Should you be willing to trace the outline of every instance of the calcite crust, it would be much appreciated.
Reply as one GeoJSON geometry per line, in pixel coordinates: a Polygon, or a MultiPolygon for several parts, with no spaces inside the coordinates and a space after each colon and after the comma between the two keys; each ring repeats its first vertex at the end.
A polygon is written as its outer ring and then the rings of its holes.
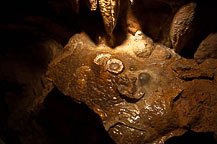
{"type": "MultiPolygon", "coordinates": [[[[47,77],[53,81],[53,83],[63,94],[86,104],[100,116],[105,129],[114,141],[119,144],[140,143],[154,143],[164,141],[173,136],[181,135],[186,132],[186,127],[197,132],[207,132],[209,131],[216,132],[217,128],[217,122],[214,116],[217,112],[216,104],[217,102],[217,86],[213,69],[206,68],[202,65],[198,65],[195,61],[182,58],[176,54],[171,49],[167,49],[160,45],[156,45],[149,57],[140,57],[133,52],[131,41],[134,36],[130,35],[123,45],[111,50],[112,49],[104,45],[95,46],[85,33],[75,35],[71,38],[72,44],[67,46],[68,49],[74,49],[71,52],[68,50],[55,59],[49,66],[47,73],[47,77]],[[109,60],[121,64],[112,66],[113,69],[122,68],[117,73],[105,68],[109,60]],[[81,45],[74,47],[77,42],[81,45]],[[209,113],[205,112],[209,109],[209,113]],[[203,119],[205,115],[207,119],[203,119]],[[210,125],[206,125],[208,121],[210,125]]],[[[143,38],[137,41],[143,42],[143,38]]],[[[217,62],[215,68],[217,67],[217,62]]]]}

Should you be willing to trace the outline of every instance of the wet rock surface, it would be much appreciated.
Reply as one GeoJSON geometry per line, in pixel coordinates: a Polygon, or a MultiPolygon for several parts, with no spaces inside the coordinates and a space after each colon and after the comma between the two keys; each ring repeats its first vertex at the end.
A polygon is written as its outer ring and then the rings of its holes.
{"type": "MultiPolygon", "coordinates": [[[[164,138],[165,135],[169,135],[176,130],[184,129],[174,135],[182,135],[186,128],[190,129],[197,132],[216,132],[217,124],[215,117],[216,113],[216,84],[214,80],[214,71],[203,67],[192,60],[188,60],[180,57],[171,50],[167,50],[171,55],[170,59],[160,58],[141,58],[136,55],[131,48],[131,34],[123,45],[112,50],[104,45],[95,46],[84,33],[78,34],[71,38],[71,42],[67,45],[67,49],[49,65],[47,76],[64,95],[71,97],[88,105],[93,111],[99,115],[105,128],[116,143],[154,143],[157,141],[166,141],[170,136],[164,138]],[[121,61],[125,68],[117,73],[107,71],[105,66],[101,65],[96,65],[94,61],[98,56],[104,54],[104,63],[110,59],[117,59],[121,61]],[[78,59],[77,63],[72,63],[78,59]]],[[[158,50],[165,48],[158,46],[158,50]]]]}
{"type": "Polygon", "coordinates": [[[119,0],[113,0],[113,4],[110,8],[107,0],[45,0],[32,1],[33,4],[26,0],[16,1],[11,0],[2,2],[0,11],[1,21],[0,25],[1,37],[0,62],[0,143],[11,144],[42,144],[69,143],[110,144],[114,143],[121,144],[135,143],[160,144],[165,143],[174,144],[184,141],[188,143],[208,143],[215,144],[217,140],[217,123],[216,118],[217,90],[216,27],[217,10],[214,1],[184,0],[179,1],[169,0],[119,0]]]}

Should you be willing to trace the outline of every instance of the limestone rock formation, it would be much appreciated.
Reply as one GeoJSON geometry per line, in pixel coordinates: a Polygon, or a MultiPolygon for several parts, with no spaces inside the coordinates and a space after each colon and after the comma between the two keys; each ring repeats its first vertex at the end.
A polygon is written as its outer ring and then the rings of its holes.
{"type": "Polygon", "coordinates": [[[199,63],[202,63],[205,59],[210,58],[217,58],[217,33],[211,33],[211,34],[207,36],[207,38],[202,41],[194,55],[194,59],[199,63]]]}
{"type": "MultiPolygon", "coordinates": [[[[63,94],[88,105],[93,111],[99,115],[106,130],[114,141],[119,144],[136,143],[158,143],[166,140],[173,136],[179,136],[186,132],[186,128],[190,129],[197,132],[217,132],[217,122],[215,118],[216,112],[217,100],[216,96],[217,92],[217,84],[214,80],[216,76],[213,74],[215,73],[212,69],[199,65],[192,60],[185,59],[175,54],[173,50],[167,49],[159,45],[154,49],[150,57],[142,58],[135,54],[131,48],[133,45],[131,37],[136,37],[130,35],[123,45],[111,50],[110,48],[104,45],[97,46],[90,40],[86,34],[82,33],[72,37],[64,52],[50,64],[47,74],[47,79],[53,83],[63,94]],[[120,69],[117,73],[107,69],[107,65],[111,59],[116,59],[121,62],[119,66],[116,62],[111,68],[115,70],[120,69]],[[157,57],[153,55],[160,55],[159,51],[163,51],[167,56],[157,57]]],[[[213,63],[216,71],[217,66],[216,59],[213,63]]]]}
{"type": "Polygon", "coordinates": [[[178,11],[175,15],[172,22],[170,30],[170,37],[172,44],[173,47],[175,51],[179,53],[186,44],[192,37],[193,29],[195,28],[194,25],[196,9],[196,3],[193,2],[186,5],[185,5],[181,8],[178,11]]]}
{"type": "Polygon", "coordinates": [[[177,140],[187,137],[186,143],[217,143],[217,61],[216,42],[217,8],[212,0],[205,1],[177,0],[53,0],[19,1],[12,1],[5,1],[0,5],[1,17],[0,29],[1,33],[0,66],[0,143],[11,144],[53,144],[57,143],[120,144],[164,144],[175,144],[177,140]],[[188,136],[189,133],[197,136],[188,136]]]}

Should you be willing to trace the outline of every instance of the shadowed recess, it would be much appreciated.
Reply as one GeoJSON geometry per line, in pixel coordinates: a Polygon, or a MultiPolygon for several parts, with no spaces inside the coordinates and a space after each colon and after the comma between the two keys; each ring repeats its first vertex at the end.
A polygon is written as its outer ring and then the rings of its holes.
{"type": "Polygon", "coordinates": [[[99,116],[97,115],[84,104],[78,104],[73,101],[70,97],[67,97],[62,94],[55,88],[48,96],[45,101],[45,107],[39,114],[36,118],[38,122],[45,130],[47,135],[51,138],[52,144],[56,144],[63,143],[65,144],[70,143],[83,144],[81,143],[96,144],[114,144],[104,129],[101,123],[99,116]]]}
{"type": "Polygon", "coordinates": [[[164,143],[167,144],[215,144],[217,143],[214,139],[213,133],[209,132],[205,133],[200,132],[200,133],[195,132],[191,131],[188,132],[181,136],[173,137],[169,139],[164,143]]]}

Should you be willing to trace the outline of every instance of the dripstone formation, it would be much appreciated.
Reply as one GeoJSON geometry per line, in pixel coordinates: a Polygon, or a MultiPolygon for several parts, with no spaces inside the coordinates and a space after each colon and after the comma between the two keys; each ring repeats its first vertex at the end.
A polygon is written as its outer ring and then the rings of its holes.
{"type": "MultiPolygon", "coordinates": [[[[40,81],[41,85],[40,92],[33,97],[28,99],[28,104],[19,106],[20,115],[12,114],[10,121],[16,120],[17,123],[10,122],[18,132],[38,130],[27,136],[20,136],[21,141],[25,144],[31,142],[36,144],[48,142],[46,132],[43,127],[37,119],[47,105],[47,99],[53,96],[55,91],[74,102],[87,107],[97,114],[103,127],[113,141],[118,144],[162,144],[171,138],[183,135],[189,131],[200,133],[212,133],[215,138],[217,134],[217,34],[215,28],[203,31],[199,33],[201,26],[199,22],[204,20],[200,10],[202,6],[203,2],[184,0],[180,1],[164,0],[136,0],[132,1],[116,0],[72,0],[73,9],[79,17],[79,15],[84,7],[88,9],[88,13],[99,12],[104,25],[104,29],[93,29],[97,33],[94,35],[87,30],[83,30],[72,35],[65,47],[61,50],[50,60],[45,72],[41,76],[40,81]],[[38,140],[34,142],[37,137],[38,140]]],[[[87,25],[81,21],[81,25],[86,26],[87,25]]]]}

